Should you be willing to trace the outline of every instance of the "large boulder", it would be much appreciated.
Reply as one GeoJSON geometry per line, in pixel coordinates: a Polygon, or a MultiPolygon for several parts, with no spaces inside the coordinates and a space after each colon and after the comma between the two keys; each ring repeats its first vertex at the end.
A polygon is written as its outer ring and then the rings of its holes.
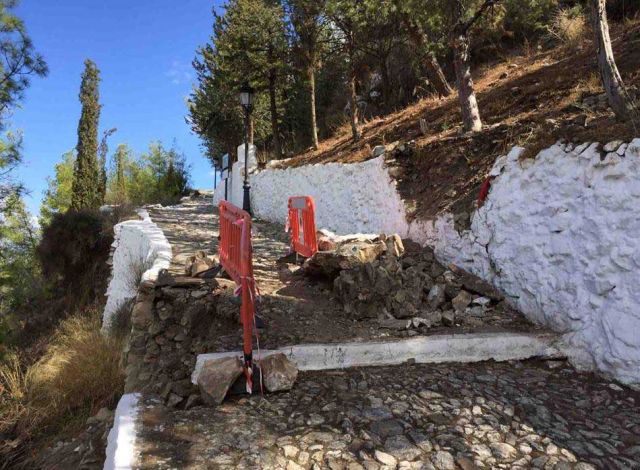
{"type": "Polygon", "coordinates": [[[341,271],[355,268],[374,261],[388,248],[385,242],[379,239],[375,240],[361,238],[343,241],[338,243],[333,251],[319,251],[310,258],[305,261],[304,268],[308,275],[326,277],[333,280],[341,271]]]}
{"type": "Polygon", "coordinates": [[[259,365],[261,370],[263,384],[268,392],[275,392],[289,390],[292,388],[297,378],[298,370],[294,363],[287,358],[283,353],[278,353],[266,357],[260,361],[259,365]]]}
{"type": "Polygon", "coordinates": [[[200,390],[202,399],[205,404],[215,406],[222,403],[229,389],[243,372],[242,362],[236,357],[229,357],[213,360],[209,360],[205,362],[199,375],[197,381],[198,386],[200,390]]]}

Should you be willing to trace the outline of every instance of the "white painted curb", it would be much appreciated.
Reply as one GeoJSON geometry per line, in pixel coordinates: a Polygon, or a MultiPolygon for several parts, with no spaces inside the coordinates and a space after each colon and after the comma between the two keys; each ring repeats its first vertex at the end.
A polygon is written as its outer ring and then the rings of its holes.
{"type": "Polygon", "coordinates": [[[140,394],[136,393],[123,395],[118,403],[115,414],[113,426],[110,431],[107,440],[106,457],[103,468],[105,470],[128,470],[133,468],[135,460],[135,441],[136,435],[135,424],[138,413],[140,394]]]}
{"type": "MultiPolygon", "coordinates": [[[[355,367],[397,365],[413,359],[417,363],[432,363],[455,362],[464,363],[491,360],[499,361],[520,360],[534,357],[549,358],[565,357],[564,350],[558,335],[546,333],[473,333],[464,334],[438,335],[382,342],[360,342],[325,344],[304,344],[272,350],[261,351],[261,357],[280,352],[288,356],[300,370],[323,370],[355,367]]],[[[196,364],[191,380],[195,385],[204,362],[208,360],[242,355],[240,352],[229,352],[202,354],[198,356],[196,364]]]]}

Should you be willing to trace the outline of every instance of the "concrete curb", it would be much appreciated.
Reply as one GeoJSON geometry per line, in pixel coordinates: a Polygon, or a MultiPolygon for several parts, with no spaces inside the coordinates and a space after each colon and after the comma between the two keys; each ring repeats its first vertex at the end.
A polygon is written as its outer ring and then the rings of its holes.
{"type": "Polygon", "coordinates": [[[104,470],[128,470],[134,468],[135,458],[135,442],[136,434],[135,423],[137,418],[140,398],[140,394],[136,393],[123,395],[118,403],[115,414],[113,426],[110,431],[107,439],[106,458],[103,467],[104,470]]]}
{"type": "MultiPolygon", "coordinates": [[[[360,342],[325,344],[304,344],[272,350],[261,350],[262,357],[279,352],[283,353],[298,365],[299,370],[324,370],[357,367],[395,365],[414,359],[416,363],[434,363],[453,362],[464,363],[491,360],[499,361],[520,360],[536,357],[547,358],[565,358],[564,347],[558,335],[546,333],[472,333],[468,334],[438,335],[382,342],[360,342]]],[[[230,352],[202,354],[198,356],[195,368],[191,378],[193,384],[197,384],[198,376],[206,360],[242,355],[236,351],[230,352]]]]}

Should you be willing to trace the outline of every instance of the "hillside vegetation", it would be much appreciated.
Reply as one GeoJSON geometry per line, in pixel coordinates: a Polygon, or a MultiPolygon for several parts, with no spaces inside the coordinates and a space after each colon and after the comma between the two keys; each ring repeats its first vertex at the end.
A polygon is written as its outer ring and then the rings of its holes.
{"type": "MultiPolygon", "coordinates": [[[[398,187],[406,204],[414,216],[429,218],[441,212],[451,210],[469,210],[479,187],[497,157],[506,153],[514,145],[525,146],[529,157],[560,139],[575,141],[595,141],[628,140],[639,135],[633,124],[620,122],[602,99],[603,90],[598,76],[593,42],[583,34],[577,42],[564,43],[546,50],[520,48],[506,53],[499,60],[485,65],[477,72],[476,89],[486,127],[479,133],[465,133],[462,129],[459,107],[455,95],[444,99],[426,98],[400,111],[381,118],[373,119],[362,126],[362,139],[354,143],[348,126],[344,126],[332,137],[323,141],[317,150],[311,150],[279,163],[279,166],[296,166],[315,163],[364,161],[372,157],[372,149],[377,145],[387,145],[395,142],[408,143],[406,152],[390,152],[396,156],[387,160],[399,183],[398,187]]],[[[640,23],[635,20],[612,26],[613,45],[621,74],[631,90],[636,93],[640,86],[640,23]]]]}

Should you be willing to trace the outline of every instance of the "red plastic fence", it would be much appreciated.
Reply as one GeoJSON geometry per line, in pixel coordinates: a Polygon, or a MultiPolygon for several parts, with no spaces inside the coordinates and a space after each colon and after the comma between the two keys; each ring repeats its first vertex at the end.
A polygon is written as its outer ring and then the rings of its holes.
{"type": "Polygon", "coordinates": [[[293,250],[302,256],[306,257],[310,257],[318,251],[315,221],[315,204],[312,196],[295,196],[289,198],[288,205],[289,214],[288,221],[288,226],[291,233],[291,246],[293,250]]]}
{"type": "Polygon", "coordinates": [[[243,325],[243,339],[244,369],[247,382],[247,392],[252,393],[252,334],[254,325],[256,288],[253,276],[252,259],[251,228],[251,215],[226,201],[221,201],[219,205],[220,223],[219,255],[222,266],[239,287],[242,301],[240,318],[243,325]]]}

